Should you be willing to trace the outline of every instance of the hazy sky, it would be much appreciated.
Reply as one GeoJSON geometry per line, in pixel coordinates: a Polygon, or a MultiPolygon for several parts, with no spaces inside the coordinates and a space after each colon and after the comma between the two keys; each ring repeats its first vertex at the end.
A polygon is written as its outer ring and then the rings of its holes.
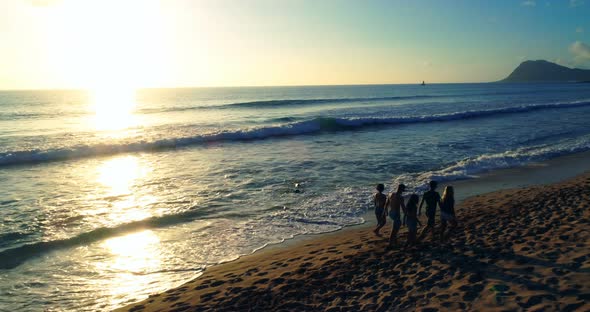
{"type": "Polygon", "coordinates": [[[590,0],[564,1],[410,1],[234,0],[189,1],[171,0],[0,0],[0,89],[43,88],[70,88],[121,85],[137,87],[354,84],[381,83],[452,82],[475,82],[500,80],[524,59],[545,59],[569,66],[590,68],[590,0]]]}

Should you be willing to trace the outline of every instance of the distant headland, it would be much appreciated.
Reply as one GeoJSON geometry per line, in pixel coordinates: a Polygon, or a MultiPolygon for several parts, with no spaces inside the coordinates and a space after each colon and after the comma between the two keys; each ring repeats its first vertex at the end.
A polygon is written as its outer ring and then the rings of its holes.
{"type": "Polygon", "coordinates": [[[537,60],[533,61],[529,60],[523,62],[506,78],[498,82],[590,82],[590,70],[567,67],[543,60],[537,60]]]}

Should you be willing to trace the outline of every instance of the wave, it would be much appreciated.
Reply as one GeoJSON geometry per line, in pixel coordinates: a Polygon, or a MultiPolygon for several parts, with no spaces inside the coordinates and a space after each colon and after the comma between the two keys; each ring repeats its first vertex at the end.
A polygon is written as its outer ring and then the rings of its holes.
{"type": "Polygon", "coordinates": [[[351,131],[367,127],[422,123],[440,122],[481,118],[507,114],[514,114],[546,109],[557,109],[590,106],[590,101],[577,101],[575,102],[530,105],[484,110],[477,110],[431,115],[392,117],[344,118],[318,117],[313,119],[272,126],[265,126],[247,129],[229,130],[187,137],[161,139],[149,142],[143,141],[139,142],[87,145],[45,150],[12,151],[0,153],[0,166],[4,166],[55,161],[132,152],[164,150],[215,142],[250,141],[289,136],[316,134],[326,132],[351,131]]]}
{"type": "Polygon", "coordinates": [[[403,183],[416,192],[421,193],[427,190],[429,181],[434,180],[441,182],[445,182],[475,178],[479,175],[493,170],[517,167],[526,165],[535,162],[542,161],[561,156],[590,150],[590,135],[586,135],[570,141],[560,143],[556,145],[541,145],[528,147],[524,147],[514,150],[492,154],[485,154],[464,159],[438,170],[416,173],[403,174],[396,177],[393,181],[393,186],[403,183]]]}
{"type": "Polygon", "coordinates": [[[268,100],[230,103],[215,105],[199,105],[183,107],[170,107],[165,109],[147,108],[139,110],[139,112],[146,113],[155,112],[153,113],[184,111],[208,109],[219,109],[254,108],[275,108],[324,104],[352,103],[359,102],[376,102],[385,101],[404,100],[423,99],[428,98],[447,97],[446,95],[442,96],[432,95],[416,95],[412,96],[400,96],[378,97],[337,98],[296,99],[274,100],[268,100]]]}
{"type": "Polygon", "coordinates": [[[88,244],[108,238],[148,228],[159,228],[181,223],[193,221],[197,218],[202,220],[214,217],[207,209],[201,209],[199,210],[190,210],[180,213],[153,217],[120,225],[115,227],[105,227],[86,232],[73,237],[57,240],[32,243],[13,248],[0,251],[0,269],[11,269],[16,267],[30,259],[51,251],[88,244]]]}
{"type": "Polygon", "coordinates": [[[412,96],[400,96],[378,97],[369,97],[349,98],[305,99],[277,100],[257,101],[236,103],[223,105],[223,107],[233,108],[237,107],[250,108],[270,108],[290,106],[296,106],[331,103],[347,103],[367,101],[371,102],[397,100],[406,100],[430,98],[439,97],[434,95],[416,95],[412,96]]]}
{"type": "MultiPolygon", "coordinates": [[[[191,222],[197,220],[205,220],[215,218],[220,218],[233,220],[240,219],[248,219],[252,222],[261,222],[267,225],[273,222],[281,221],[300,224],[300,226],[319,227],[341,228],[343,223],[335,222],[333,214],[329,217],[333,220],[324,220],[325,216],[321,216],[322,212],[317,209],[307,212],[308,207],[304,204],[299,210],[287,210],[281,209],[277,212],[272,212],[258,220],[259,216],[255,213],[241,212],[231,212],[219,215],[217,210],[204,208],[190,210],[178,213],[152,217],[142,220],[122,224],[112,227],[102,227],[67,238],[49,241],[30,243],[0,251],[0,270],[14,269],[27,261],[40,256],[46,253],[93,243],[110,238],[146,229],[164,228],[173,225],[191,222]],[[313,219],[319,216],[321,220],[313,219]],[[289,216],[282,215],[289,214],[289,216]]],[[[329,203],[336,206],[345,202],[347,198],[342,198],[338,201],[334,198],[330,197],[329,203]]],[[[363,206],[356,202],[348,206],[357,209],[363,206]]],[[[18,237],[10,233],[3,238],[10,240],[18,237]]],[[[331,209],[342,213],[342,208],[338,206],[331,209]]],[[[252,226],[251,228],[261,229],[263,226],[252,226]]],[[[324,202],[323,197],[319,197],[319,202],[324,202]]],[[[335,194],[328,194],[329,197],[335,194]]]]}
{"type": "MultiPolygon", "coordinates": [[[[263,108],[264,109],[272,109],[284,107],[302,106],[345,103],[366,102],[398,101],[409,100],[439,98],[463,98],[487,96],[518,95],[519,94],[527,93],[530,91],[509,91],[507,92],[483,92],[455,94],[441,94],[401,96],[367,97],[335,98],[296,99],[267,100],[240,102],[228,103],[209,105],[200,105],[180,107],[179,106],[164,108],[166,109],[156,108],[148,108],[140,109],[139,112],[146,113],[153,113],[196,110],[207,109],[263,108]]],[[[550,92],[550,93],[561,92],[559,90],[536,90],[535,93],[541,93],[550,92]]],[[[567,90],[562,92],[568,92],[567,90]]]]}
{"type": "MultiPolygon", "coordinates": [[[[521,148],[501,153],[485,154],[460,160],[441,169],[415,173],[399,174],[393,181],[393,187],[402,182],[415,192],[421,193],[427,189],[427,182],[431,180],[442,182],[474,178],[479,174],[497,169],[522,166],[536,161],[540,161],[568,154],[590,150],[590,135],[588,135],[554,145],[543,145],[521,148]]],[[[258,221],[267,224],[274,224],[301,230],[305,228],[305,233],[318,233],[335,230],[347,225],[356,224],[363,221],[359,217],[362,210],[368,205],[365,191],[348,188],[344,188],[335,192],[309,197],[302,202],[300,207],[270,211],[258,221]]],[[[153,217],[112,227],[99,228],[67,239],[33,243],[0,251],[0,269],[13,269],[28,260],[48,252],[92,243],[112,237],[144,229],[161,228],[182,223],[221,217],[230,219],[247,217],[256,222],[257,215],[231,214],[218,215],[210,209],[193,209],[178,213],[153,217]]]]}

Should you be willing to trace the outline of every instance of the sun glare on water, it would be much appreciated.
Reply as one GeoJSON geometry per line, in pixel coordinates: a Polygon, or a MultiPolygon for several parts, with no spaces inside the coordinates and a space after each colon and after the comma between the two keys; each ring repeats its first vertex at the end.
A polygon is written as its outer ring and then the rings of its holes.
{"type": "Polygon", "coordinates": [[[120,156],[105,160],[101,164],[96,167],[96,182],[98,182],[96,194],[89,195],[94,198],[100,198],[109,202],[109,206],[97,207],[93,210],[92,214],[108,213],[110,222],[118,224],[131,222],[151,217],[150,210],[145,207],[154,203],[158,199],[150,192],[139,192],[134,188],[138,184],[150,174],[151,169],[147,163],[142,161],[136,156],[126,155],[128,156],[120,156]]]}
{"type": "MultiPolygon", "coordinates": [[[[104,290],[101,296],[108,302],[109,306],[116,307],[122,304],[121,300],[130,294],[146,291],[152,291],[161,277],[157,273],[161,268],[161,262],[160,237],[153,231],[147,229],[110,238],[99,244],[105,252],[105,257],[93,262],[97,273],[109,275],[109,278],[96,279],[97,289],[104,290]]],[[[103,221],[105,225],[111,227],[115,224],[124,224],[148,218],[152,215],[145,206],[153,203],[158,200],[150,193],[138,192],[135,188],[151,171],[149,165],[136,156],[129,155],[115,157],[102,161],[96,167],[95,175],[97,184],[96,192],[93,196],[110,205],[97,205],[92,213],[108,216],[103,221]]],[[[97,113],[101,113],[103,108],[97,109],[97,113]]],[[[108,109],[105,113],[112,112],[108,109]]]]}
{"type": "Polygon", "coordinates": [[[136,96],[136,90],[132,88],[105,87],[107,88],[99,88],[90,91],[91,97],[91,110],[94,115],[94,122],[96,130],[122,130],[133,126],[137,124],[137,119],[133,113],[136,103],[135,94],[136,96]]]}
{"type": "Polygon", "coordinates": [[[133,194],[132,188],[135,183],[149,172],[149,169],[141,165],[138,158],[135,156],[129,155],[127,156],[121,156],[106,160],[97,167],[98,178],[97,181],[101,184],[109,189],[109,195],[113,196],[133,194]]]}
{"type": "Polygon", "coordinates": [[[103,284],[99,289],[104,289],[106,297],[111,298],[116,302],[110,303],[114,306],[120,305],[116,298],[120,298],[131,293],[136,293],[143,290],[156,282],[160,276],[151,272],[160,270],[161,264],[161,260],[159,256],[161,254],[159,237],[152,230],[144,230],[142,231],[108,239],[102,245],[110,255],[109,261],[95,263],[99,271],[106,271],[116,273],[112,279],[98,281],[103,284]]]}

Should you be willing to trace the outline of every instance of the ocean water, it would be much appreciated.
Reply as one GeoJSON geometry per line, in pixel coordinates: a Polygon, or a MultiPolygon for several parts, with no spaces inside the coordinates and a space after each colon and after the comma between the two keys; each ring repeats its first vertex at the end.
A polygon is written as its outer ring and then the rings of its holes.
{"type": "Polygon", "coordinates": [[[91,93],[83,91],[0,91],[0,311],[50,310],[89,311],[112,309],[178,285],[197,276],[205,268],[301,234],[327,232],[364,221],[375,183],[385,183],[388,189],[402,181],[419,193],[430,179],[442,181],[476,178],[478,174],[500,168],[512,167],[590,149],[590,84],[434,84],[425,86],[411,85],[163,89],[91,93]]]}

